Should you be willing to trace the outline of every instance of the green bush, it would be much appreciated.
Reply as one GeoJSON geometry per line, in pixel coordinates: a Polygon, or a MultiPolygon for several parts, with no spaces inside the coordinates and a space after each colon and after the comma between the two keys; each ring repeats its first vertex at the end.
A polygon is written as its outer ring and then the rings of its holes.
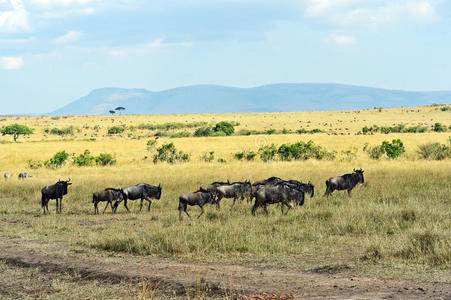
{"type": "Polygon", "coordinates": [[[382,145],[371,147],[366,144],[363,150],[368,153],[368,154],[371,159],[375,159],[378,160],[382,158],[385,153],[385,151],[382,145]]]}
{"type": "Polygon", "coordinates": [[[83,154],[79,154],[78,156],[74,157],[74,164],[78,166],[90,166],[94,165],[95,159],[95,157],[91,155],[90,151],[86,149],[83,154]]]}
{"type": "Polygon", "coordinates": [[[201,155],[201,160],[205,162],[210,162],[214,161],[215,157],[214,156],[214,151],[210,151],[212,152],[206,152],[201,155]]]}
{"type": "Polygon", "coordinates": [[[210,127],[201,127],[197,129],[196,128],[194,135],[194,136],[199,137],[211,136],[213,132],[212,128],[210,127]]]}
{"type": "Polygon", "coordinates": [[[214,132],[219,133],[221,132],[228,136],[232,135],[234,132],[234,125],[230,122],[224,121],[220,121],[222,122],[217,123],[215,127],[213,129],[214,132]]]}
{"type": "Polygon", "coordinates": [[[430,143],[423,144],[418,146],[418,148],[417,152],[422,159],[435,160],[442,160],[447,158],[451,158],[451,146],[444,145],[437,142],[435,143],[430,142],[430,143]]]}
{"type": "Polygon", "coordinates": [[[110,165],[114,165],[116,162],[116,160],[112,154],[108,153],[102,153],[95,157],[95,161],[97,165],[105,166],[110,165]]]}
{"type": "Polygon", "coordinates": [[[254,160],[257,155],[258,154],[252,151],[251,151],[243,150],[245,151],[235,153],[234,155],[235,159],[240,160],[246,159],[246,160],[250,161],[254,160]]]}
{"type": "Polygon", "coordinates": [[[57,152],[53,157],[48,160],[44,162],[44,165],[49,168],[55,168],[62,167],[65,163],[69,157],[69,154],[63,150],[64,151],[57,152]]]}
{"type": "Polygon", "coordinates": [[[47,133],[49,133],[55,135],[73,135],[74,133],[74,127],[72,126],[70,126],[68,127],[60,129],[58,128],[52,128],[50,131],[47,127],[45,131],[47,133]]]}
{"type": "Polygon", "coordinates": [[[405,149],[403,143],[400,139],[394,139],[391,143],[387,141],[383,141],[381,145],[384,151],[387,156],[388,157],[393,159],[401,156],[405,151],[405,149]]]}
{"type": "Polygon", "coordinates": [[[277,146],[274,144],[270,144],[272,145],[268,145],[260,147],[258,151],[261,159],[262,161],[267,162],[275,159],[276,155],[278,151],[277,146]]]}
{"type": "Polygon", "coordinates": [[[330,159],[336,156],[333,152],[329,152],[324,149],[320,146],[314,144],[311,140],[306,143],[302,141],[294,144],[284,144],[279,147],[277,151],[280,159],[285,161],[296,160],[305,160],[313,158],[316,159],[323,159],[325,158],[330,159]]]}
{"type": "Polygon", "coordinates": [[[123,132],[124,132],[125,128],[122,126],[113,126],[108,129],[108,134],[119,134],[123,132]]]}
{"type": "Polygon", "coordinates": [[[436,132],[445,132],[447,131],[447,127],[445,126],[440,123],[435,123],[433,127],[433,131],[436,132]]]}
{"type": "Polygon", "coordinates": [[[28,167],[32,169],[37,169],[42,167],[43,165],[42,161],[36,160],[31,160],[31,158],[28,162],[28,167]]]}
{"type": "Polygon", "coordinates": [[[186,162],[190,160],[191,155],[182,151],[177,151],[177,150],[175,146],[171,141],[171,143],[167,143],[156,149],[156,153],[154,154],[153,161],[155,163],[160,162],[164,162],[173,163],[181,161],[182,162],[186,162]]]}

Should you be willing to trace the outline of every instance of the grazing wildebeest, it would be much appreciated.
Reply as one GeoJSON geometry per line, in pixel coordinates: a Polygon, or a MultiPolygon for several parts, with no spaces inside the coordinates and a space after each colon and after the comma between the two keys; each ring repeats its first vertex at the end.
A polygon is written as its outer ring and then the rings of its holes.
{"type": "Polygon", "coordinates": [[[281,185],[277,186],[261,186],[256,193],[256,199],[251,211],[255,217],[255,212],[258,207],[263,207],[266,213],[268,214],[267,208],[267,204],[271,204],[280,203],[281,205],[282,215],[284,215],[284,206],[287,206],[288,210],[298,203],[303,194],[304,193],[294,188],[292,188],[287,185],[281,185]]]}
{"type": "Polygon", "coordinates": [[[346,174],[341,176],[329,178],[326,182],[326,188],[325,195],[328,196],[335,190],[347,190],[350,198],[351,196],[351,190],[359,183],[364,183],[364,178],[363,173],[365,172],[361,169],[357,170],[354,169],[352,174],[346,174]]]}
{"type": "Polygon", "coordinates": [[[41,191],[42,196],[41,203],[43,210],[44,208],[44,213],[49,212],[48,207],[48,203],[50,199],[56,199],[56,211],[57,213],[61,213],[62,209],[62,200],[63,196],[67,194],[68,190],[68,185],[72,185],[70,177],[68,180],[64,181],[63,182],[60,178],[59,180],[56,184],[48,186],[45,186],[41,191]]]}
{"type": "Polygon", "coordinates": [[[18,174],[18,179],[21,180],[19,179],[25,180],[23,179],[33,177],[27,172],[22,172],[18,174]]]}
{"type": "Polygon", "coordinates": [[[4,174],[4,179],[7,180],[11,177],[11,174],[7,172],[5,173],[4,174]]]}
{"type": "Polygon", "coordinates": [[[107,203],[103,211],[104,214],[109,204],[111,208],[113,213],[114,213],[113,205],[112,202],[118,200],[123,200],[123,194],[120,189],[110,188],[106,188],[105,190],[99,191],[93,193],[93,199],[92,201],[94,205],[94,213],[97,214],[99,213],[98,208],[98,203],[103,201],[107,201],[107,203]]]}
{"type": "MultiPolygon", "coordinates": [[[[151,199],[159,200],[161,196],[162,191],[161,184],[157,186],[153,186],[145,183],[141,183],[136,185],[120,189],[123,194],[124,205],[128,212],[130,211],[127,205],[127,200],[135,200],[140,199],[140,212],[142,209],[144,199],[149,202],[148,206],[148,210],[150,213],[151,203],[152,203],[151,199]]],[[[116,212],[118,206],[122,200],[120,200],[115,202],[113,211],[116,212]]]]}
{"type": "Polygon", "coordinates": [[[197,218],[198,218],[204,213],[204,209],[203,207],[204,205],[209,203],[214,204],[215,202],[215,194],[211,192],[206,192],[202,191],[198,191],[184,194],[179,197],[179,204],[178,208],[179,212],[179,219],[182,220],[182,211],[184,211],[188,216],[191,220],[191,216],[188,214],[187,209],[187,205],[192,206],[197,205],[201,208],[201,212],[197,218]]]}
{"type": "Polygon", "coordinates": [[[223,198],[233,198],[233,202],[232,207],[233,207],[237,199],[243,200],[246,196],[251,194],[252,186],[249,180],[248,180],[244,182],[235,182],[228,184],[225,185],[221,185],[216,188],[217,192],[217,198],[216,203],[218,210],[220,207],[220,200],[223,198]]]}

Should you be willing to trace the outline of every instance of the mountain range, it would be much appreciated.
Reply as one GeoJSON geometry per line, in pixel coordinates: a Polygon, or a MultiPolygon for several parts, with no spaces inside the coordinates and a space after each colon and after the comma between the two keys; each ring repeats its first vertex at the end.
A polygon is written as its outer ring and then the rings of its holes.
{"type": "Polygon", "coordinates": [[[353,110],[366,109],[376,107],[391,108],[405,106],[418,106],[438,103],[451,104],[451,91],[417,92],[335,84],[293,83],[283,83],[260,86],[252,88],[241,88],[212,85],[198,85],[182,87],[155,92],[144,89],[103,88],[93,90],[86,96],[80,98],[46,115],[105,115],[117,107],[125,107],[124,114],[219,113],[250,112],[275,112],[353,110]]]}

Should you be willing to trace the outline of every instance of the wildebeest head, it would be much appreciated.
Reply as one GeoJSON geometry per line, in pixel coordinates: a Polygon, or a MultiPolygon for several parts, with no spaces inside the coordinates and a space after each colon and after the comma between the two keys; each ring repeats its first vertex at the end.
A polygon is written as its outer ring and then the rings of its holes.
{"type": "Polygon", "coordinates": [[[57,184],[61,184],[63,188],[63,195],[66,195],[68,192],[68,185],[69,185],[73,184],[69,181],[71,181],[70,177],[69,179],[65,181],[60,179],[58,180],[57,184]]]}
{"type": "Polygon", "coordinates": [[[160,183],[157,188],[157,192],[156,199],[159,200],[161,198],[162,188],[160,183]]]}
{"type": "Polygon", "coordinates": [[[362,170],[361,168],[358,170],[355,169],[353,170],[355,175],[356,173],[359,177],[358,178],[358,182],[363,184],[364,182],[364,175],[363,177],[364,170],[362,170]]]}

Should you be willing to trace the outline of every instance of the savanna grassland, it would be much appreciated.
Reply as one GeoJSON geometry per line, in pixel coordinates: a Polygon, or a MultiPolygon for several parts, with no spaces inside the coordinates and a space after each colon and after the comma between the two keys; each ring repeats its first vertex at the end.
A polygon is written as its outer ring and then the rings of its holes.
{"type": "MultiPolygon", "coordinates": [[[[12,142],[12,136],[0,136],[0,171],[13,173],[12,179],[0,181],[0,237],[45,254],[77,258],[95,257],[100,260],[133,262],[160,259],[170,262],[188,262],[193,264],[232,265],[306,272],[330,268],[345,276],[363,276],[370,278],[439,282],[450,294],[451,263],[451,159],[427,160],[419,158],[417,146],[430,142],[448,145],[451,134],[451,111],[429,107],[333,112],[120,116],[80,117],[0,117],[0,127],[15,123],[27,125],[35,131],[31,136],[20,136],[17,143],[12,142]],[[312,182],[315,186],[314,198],[307,197],[304,205],[291,210],[283,217],[277,205],[270,206],[269,216],[259,209],[255,218],[250,214],[251,204],[244,201],[231,208],[231,199],[224,199],[218,212],[214,206],[207,206],[205,215],[200,218],[178,220],[178,198],[180,194],[197,190],[200,185],[216,181],[257,181],[271,176],[312,182]],[[130,201],[131,214],[121,205],[114,216],[109,208],[104,215],[93,215],[92,192],[108,187],[124,187],[142,182],[164,187],[161,199],[153,201],[151,212],[139,211],[138,201],[130,201]],[[234,159],[236,151],[257,151],[261,146],[310,141],[335,154],[333,158],[283,161],[278,158],[265,163],[257,157],[251,161],[234,159]],[[43,163],[60,150],[77,156],[87,148],[93,155],[112,153],[117,162],[108,166],[75,166],[70,159],[60,168],[30,165],[30,161],[43,163]],[[69,176],[73,183],[63,201],[63,214],[55,214],[54,200],[49,204],[51,214],[43,216],[40,204],[40,188],[69,176]],[[355,168],[364,168],[366,182],[354,189],[351,199],[345,192],[336,192],[329,198],[323,197],[326,178],[351,172],[355,168]],[[156,148],[171,141],[177,149],[191,155],[189,162],[154,163],[148,141],[154,140],[157,132],[156,148]],[[399,158],[371,159],[363,149],[365,144],[374,146],[400,138],[405,146],[405,153],[399,158]],[[192,134],[200,127],[212,126],[222,120],[235,124],[235,135],[196,137],[192,134]],[[395,126],[399,124],[426,127],[426,132],[361,134],[364,126],[395,126]],[[17,173],[28,170],[33,177],[23,181],[17,180],[17,173]],[[51,134],[51,128],[65,129],[73,126],[70,134],[51,134]],[[124,131],[118,134],[108,134],[108,128],[121,125],[124,131]],[[300,128],[307,130],[320,129],[318,134],[298,134],[300,128]],[[447,131],[436,133],[433,129],[435,123],[441,123],[447,131]],[[214,159],[206,161],[205,156],[214,151],[214,159]],[[247,136],[244,131],[255,131],[247,136]],[[179,124],[171,127],[168,123],[179,124]]],[[[133,297],[140,298],[150,297],[150,293],[127,283],[104,283],[111,287],[106,289],[95,285],[72,295],[76,280],[62,278],[56,288],[45,288],[32,282],[39,292],[24,294],[5,287],[6,278],[0,275],[0,288],[6,296],[34,297],[43,293],[44,297],[111,298],[133,297]],[[122,285],[121,292],[110,294],[122,285]]],[[[35,271],[4,264],[0,269],[19,277],[35,271]]],[[[196,207],[188,207],[195,217],[200,210],[196,207]]],[[[35,265],[37,277],[43,276],[35,265]]],[[[289,290],[290,284],[285,282],[285,290],[289,290]]],[[[199,299],[208,295],[195,294],[199,299]]],[[[254,290],[264,291],[264,286],[254,290]]]]}

